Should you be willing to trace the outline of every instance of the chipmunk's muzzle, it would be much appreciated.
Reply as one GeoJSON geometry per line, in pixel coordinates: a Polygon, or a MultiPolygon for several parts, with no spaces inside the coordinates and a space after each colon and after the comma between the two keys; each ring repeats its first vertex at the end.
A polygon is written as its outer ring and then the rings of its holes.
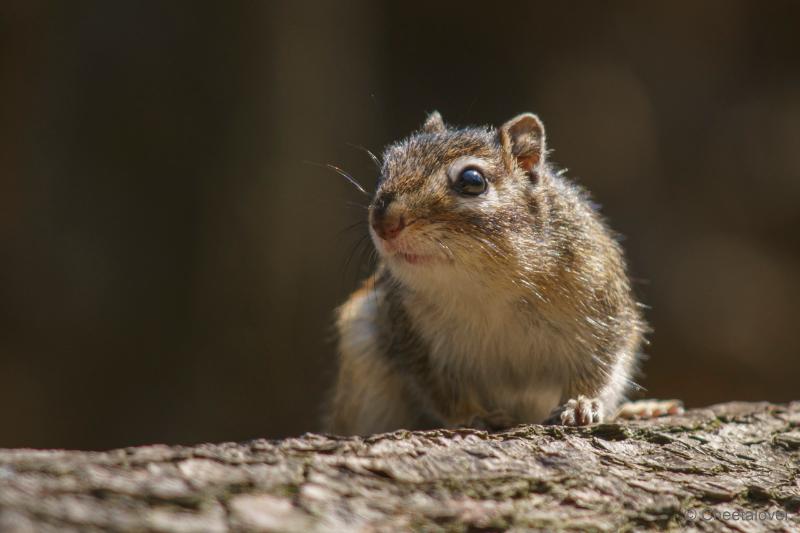
{"type": "Polygon", "coordinates": [[[386,192],[378,195],[370,208],[369,219],[376,247],[382,256],[395,262],[399,261],[405,264],[422,265],[440,261],[441,259],[435,251],[430,249],[430,243],[425,239],[419,240],[419,233],[409,232],[408,228],[421,220],[412,215],[403,203],[396,201],[394,193],[386,192]]]}
{"type": "Polygon", "coordinates": [[[370,223],[375,233],[382,239],[386,241],[390,241],[398,237],[407,225],[407,217],[402,208],[394,202],[395,196],[393,193],[381,193],[376,199],[370,210],[370,223]]]}

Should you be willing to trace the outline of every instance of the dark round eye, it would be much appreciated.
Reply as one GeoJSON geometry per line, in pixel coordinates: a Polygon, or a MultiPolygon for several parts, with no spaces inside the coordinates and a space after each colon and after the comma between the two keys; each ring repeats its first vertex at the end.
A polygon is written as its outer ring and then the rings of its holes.
{"type": "Polygon", "coordinates": [[[473,168],[468,168],[461,171],[453,185],[454,187],[459,193],[472,196],[476,196],[481,194],[486,190],[487,186],[486,180],[480,171],[473,168]]]}

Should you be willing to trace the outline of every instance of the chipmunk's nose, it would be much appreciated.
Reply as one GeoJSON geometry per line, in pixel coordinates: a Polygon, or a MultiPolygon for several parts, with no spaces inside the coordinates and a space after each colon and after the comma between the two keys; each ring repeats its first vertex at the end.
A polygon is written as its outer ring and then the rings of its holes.
{"type": "Polygon", "coordinates": [[[371,214],[371,224],[375,232],[383,239],[388,241],[396,238],[406,226],[406,220],[404,216],[396,207],[392,205],[395,197],[393,193],[383,193],[377,197],[372,207],[371,214]]]}
{"type": "Polygon", "coordinates": [[[385,217],[380,220],[373,219],[372,226],[376,233],[384,240],[393,240],[399,235],[406,226],[405,220],[403,216],[388,218],[385,217]]]}

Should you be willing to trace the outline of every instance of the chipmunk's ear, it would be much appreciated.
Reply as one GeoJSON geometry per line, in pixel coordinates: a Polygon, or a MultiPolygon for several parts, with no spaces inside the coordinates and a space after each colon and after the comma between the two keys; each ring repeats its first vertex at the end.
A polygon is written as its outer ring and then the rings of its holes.
{"type": "Polygon", "coordinates": [[[500,139],[507,167],[511,168],[512,159],[516,159],[517,165],[529,173],[533,172],[536,168],[544,163],[546,148],[544,126],[538,117],[531,113],[524,113],[513,118],[504,124],[499,131],[500,139]]]}
{"type": "Polygon", "coordinates": [[[433,133],[440,133],[445,131],[446,127],[441,115],[438,111],[434,111],[429,114],[424,123],[422,127],[422,132],[433,133]]]}

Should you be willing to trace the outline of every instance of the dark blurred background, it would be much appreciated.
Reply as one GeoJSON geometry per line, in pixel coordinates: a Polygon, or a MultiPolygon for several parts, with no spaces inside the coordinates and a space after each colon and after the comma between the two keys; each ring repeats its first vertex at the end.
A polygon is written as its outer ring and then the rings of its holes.
{"type": "Polygon", "coordinates": [[[364,199],[340,177],[312,163],[336,163],[371,188],[377,174],[358,144],[375,151],[420,125],[426,112],[437,109],[453,124],[499,124],[521,111],[535,111],[545,120],[554,159],[591,190],[615,229],[626,236],[625,247],[654,331],[642,382],[651,397],[680,397],[693,406],[732,399],[785,401],[799,398],[800,231],[800,2],[515,2],[363,2],[260,2],[12,2],[0,7],[0,446],[104,448],[152,442],[184,443],[284,436],[318,428],[319,406],[333,377],[332,312],[368,271],[368,246],[356,247],[366,231],[363,208],[364,199]]]}

